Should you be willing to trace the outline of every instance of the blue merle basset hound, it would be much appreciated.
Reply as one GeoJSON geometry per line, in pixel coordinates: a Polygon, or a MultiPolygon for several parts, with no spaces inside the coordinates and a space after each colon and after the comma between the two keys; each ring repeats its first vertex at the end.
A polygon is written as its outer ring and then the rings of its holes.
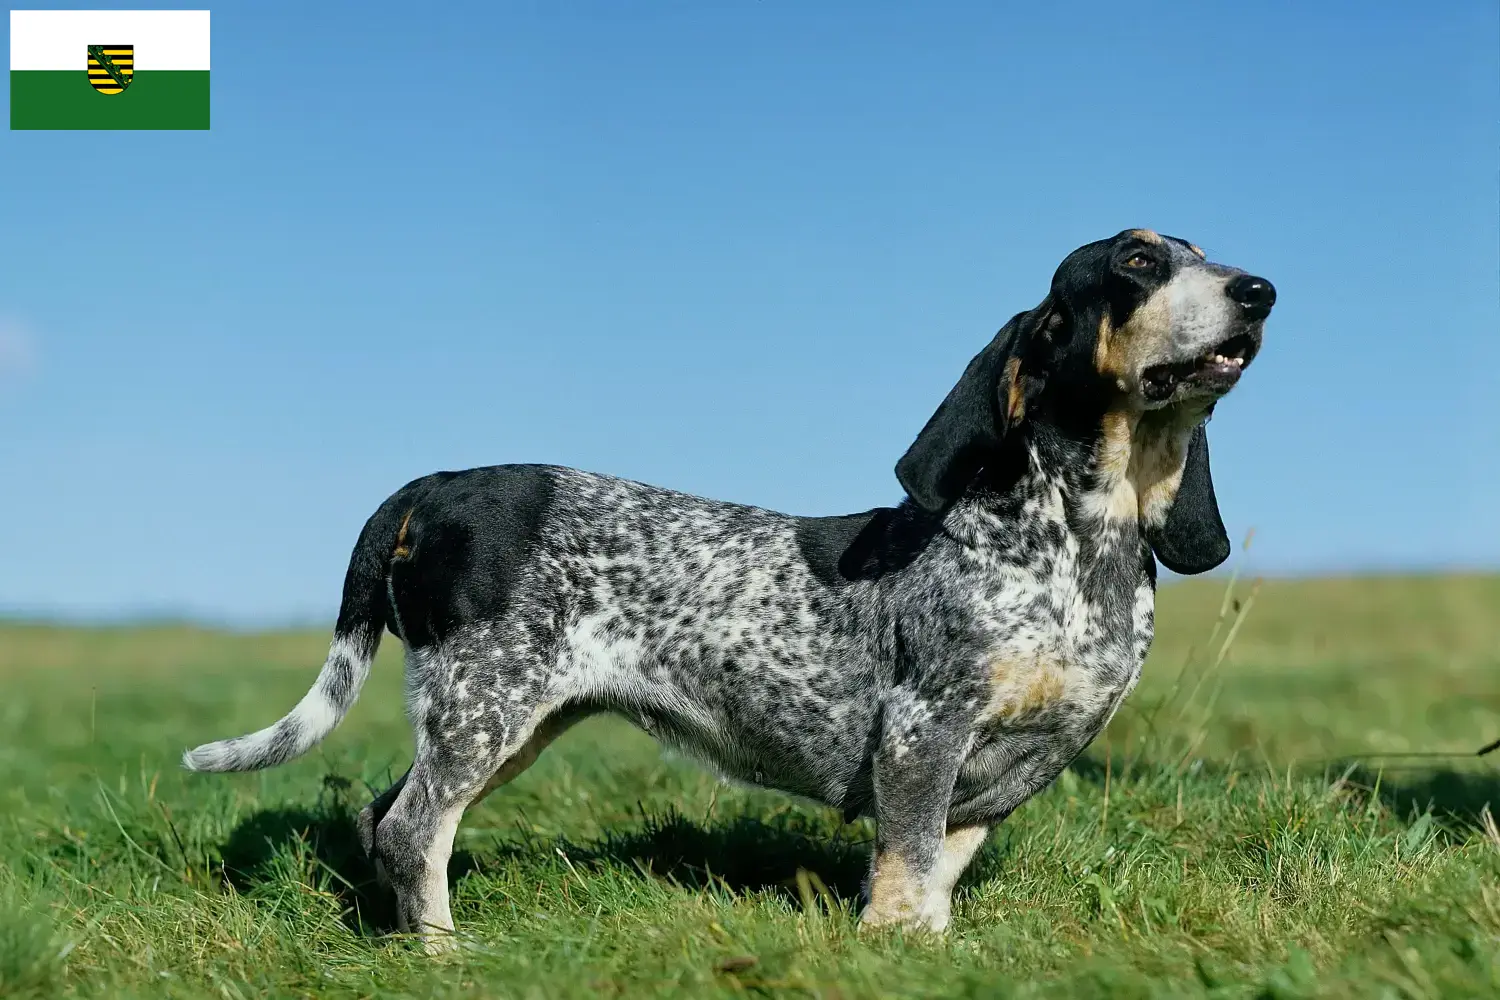
{"type": "Polygon", "coordinates": [[[878,823],[861,920],[942,932],[949,920],[951,888],[991,828],[1058,775],[1103,728],[1134,685],[1152,638],[1156,559],[1181,574],[1210,570],[1230,552],[1211,482],[1205,421],[1256,355],[1276,293],[1269,281],[1207,260],[1197,246],[1147,230],[1131,230],[1076,250],[1062,262],[1042,303],[1014,317],[975,358],[895,468],[907,496],[899,506],[839,517],[802,517],[707,499],[568,468],[512,465],[434,474],[403,486],[370,517],[351,556],[331,651],[314,687],[288,715],[262,732],[199,747],[184,756],[193,771],[239,771],[277,765],[309,750],[337,725],[356,698],[386,628],[405,642],[415,759],[405,776],[362,811],[362,841],[396,891],[400,919],[436,952],[453,939],[446,866],[464,808],[524,770],[568,726],[596,712],[614,712],[732,777],[808,797],[878,823]]]}

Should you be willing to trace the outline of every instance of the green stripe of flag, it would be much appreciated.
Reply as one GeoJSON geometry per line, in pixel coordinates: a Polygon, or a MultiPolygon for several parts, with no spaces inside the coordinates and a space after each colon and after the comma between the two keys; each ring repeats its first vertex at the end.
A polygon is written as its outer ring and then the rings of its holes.
{"type": "Polygon", "coordinates": [[[210,71],[179,70],[135,71],[128,89],[113,95],[100,94],[89,83],[86,73],[81,70],[46,71],[12,70],[10,75],[11,129],[209,129],[210,71]]]}

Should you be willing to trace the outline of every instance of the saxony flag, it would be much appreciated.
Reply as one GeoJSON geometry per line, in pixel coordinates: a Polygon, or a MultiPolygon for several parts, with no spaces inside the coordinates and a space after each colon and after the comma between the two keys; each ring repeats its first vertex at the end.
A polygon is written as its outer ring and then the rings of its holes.
{"type": "Polygon", "coordinates": [[[14,10],[10,12],[10,129],[209,129],[210,12],[206,10],[97,11],[93,10],[14,10]]]}

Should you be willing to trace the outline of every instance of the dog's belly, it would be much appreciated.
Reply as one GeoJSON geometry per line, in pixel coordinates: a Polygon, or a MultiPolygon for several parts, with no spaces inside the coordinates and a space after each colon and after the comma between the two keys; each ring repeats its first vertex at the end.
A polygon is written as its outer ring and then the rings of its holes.
{"type": "Polygon", "coordinates": [[[723,711],[663,707],[655,709],[630,709],[622,713],[666,746],[698,760],[725,779],[797,795],[841,809],[860,806],[870,797],[869,736],[877,712],[872,700],[816,708],[791,704],[769,711],[761,707],[723,711]]]}
{"type": "Polygon", "coordinates": [[[867,795],[871,735],[878,712],[879,694],[873,666],[845,650],[810,641],[797,645],[796,654],[726,643],[667,643],[615,657],[607,670],[594,673],[593,697],[609,692],[602,701],[665,745],[697,759],[727,778],[798,795],[839,807],[867,795]]]}

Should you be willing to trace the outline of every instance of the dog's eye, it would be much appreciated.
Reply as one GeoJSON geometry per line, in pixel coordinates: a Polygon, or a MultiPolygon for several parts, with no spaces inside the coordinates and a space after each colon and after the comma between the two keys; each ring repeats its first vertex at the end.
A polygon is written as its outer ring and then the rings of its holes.
{"type": "Polygon", "coordinates": [[[1154,261],[1149,257],[1143,254],[1135,254],[1124,261],[1124,266],[1133,269],[1141,269],[1148,268],[1154,265],[1154,261]]]}

